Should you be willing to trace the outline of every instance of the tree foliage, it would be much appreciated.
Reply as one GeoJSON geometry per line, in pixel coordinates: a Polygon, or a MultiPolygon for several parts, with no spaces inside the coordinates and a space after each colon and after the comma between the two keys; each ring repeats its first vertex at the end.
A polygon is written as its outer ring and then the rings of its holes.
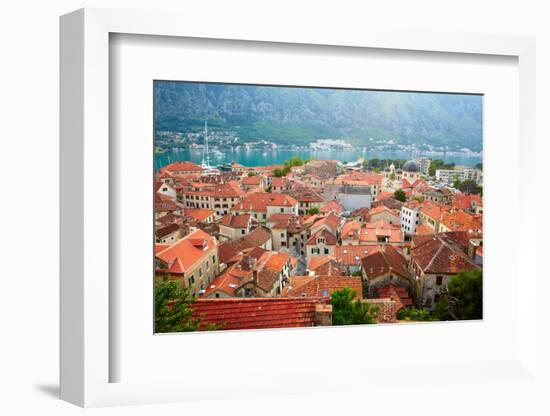
{"type": "Polygon", "coordinates": [[[436,321],[438,320],[430,311],[422,309],[418,309],[410,308],[412,309],[402,308],[397,313],[397,319],[404,321],[436,321]]]}
{"type": "Polygon", "coordinates": [[[483,287],[482,271],[477,269],[467,271],[460,271],[458,274],[451,278],[447,286],[440,293],[440,298],[436,305],[434,312],[435,316],[441,320],[463,320],[482,319],[483,305],[482,287],[483,287]]]}
{"type": "Polygon", "coordinates": [[[333,325],[371,324],[376,322],[376,318],[378,310],[377,305],[371,305],[366,302],[362,302],[360,299],[356,299],[357,293],[353,290],[349,288],[344,288],[331,294],[330,304],[333,306],[333,325]]]}
{"type": "Polygon", "coordinates": [[[406,202],[406,196],[405,192],[401,189],[399,189],[394,192],[394,198],[399,201],[404,202],[406,202]]]}
{"type": "Polygon", "coordinates": [[[166,280],[157,280],[155,283],[155,332],[158,333],[199,331],[199,329],[210,330],[220,329],[217,325],[201,323],[201,319],[193,318],[193,313],[192,304],[194,299],[189,289],[180,287],[178,282],[166,280]]]}
{"type": "Polygon", "coordinates": [[[453,187],[460,190],[462,192],[466,194],[482,194],[482,187],[478,185],[475,181],[471,180],[466,180],[462,182],[458,180],[454,182],[453,187]]]}
{"type": "Polygon", "coordinates": [[[319,209],[315,207],[311,208],[307,211],[308,215],[315,215],[319,213],[319,209]]]}
{"type": "Polygon", "coordinates": [[[449,170],[454,169],[455,165],[455,163],[454,162],[446,164],[443,160],[439,159],[435,159],[430,162],[429,172],[429,176],[435,176],[436,170],[449,170]]]}

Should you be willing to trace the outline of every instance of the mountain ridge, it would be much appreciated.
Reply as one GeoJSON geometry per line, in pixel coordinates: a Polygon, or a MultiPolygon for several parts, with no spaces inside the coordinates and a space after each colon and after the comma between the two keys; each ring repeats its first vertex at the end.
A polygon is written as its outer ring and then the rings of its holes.
{"type": "Polygon", "coordinates": [[[478,95],[397,92],[366,90],[349,90],[322,88],[282,87],[161,81],[154,82],[155,107],[155,130],[180,131],[199,130],[207,119],[210,127],[235,130],[244,141],[264,139],[283,144],[305,144],[321,138],[341,138],[358,145],[368,145],[371,139],[385,141],[394,140],[397,144],[446,147],[452,150],[467,148],[473,151],[480,151],[482,147],[482,97],[478,95]]]}

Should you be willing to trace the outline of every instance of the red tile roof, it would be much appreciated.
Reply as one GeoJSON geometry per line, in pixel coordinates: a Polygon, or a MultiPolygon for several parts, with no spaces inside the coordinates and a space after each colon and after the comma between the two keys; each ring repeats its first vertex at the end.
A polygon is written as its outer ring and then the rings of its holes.
{"type": "Polygon", "coordinates": [[[440,221],[440,220],[445,213],[448,212],[448,207],[431,202],[427,201],[421,205],[420,212],[436,221],[440,221]]]}
{"type": "Polygon", "coordinates": [[[168,213],[158,218],[156,221],[157,222],[166,226],[167,225],[174,223],[182,223],[183,221],[182,216],[173,214],[174,213],[168,213]]]}
{"type": "Polygon", "coordinates": [[[184,212],[185,217],[190,217],[195,220],[198,221],[203,221],[210,217],[214,215],[216,213],[212,210],[208,209],[198,209],[186,208],[184,212]]]}
{"type": "Polygon", "coordinates": [[[461,210],[457,210],[444,216],[441,221],[441,224],[448,228],[451,231],[463,231],[467,232],[472,235],[481,236],[483,227],[482,222],[482,216],[477,214],[470,214],[465,212],[461,210]]]}
{"type": "Polygon", "coordinates": [[[315,313],[316,305],[328,303],[328,299],[310,298],[250,298],[210,299],[200,298],[194,302],[192,306],[194,310],[193,314],[194,318],[202,318],[202,322],[221,325],[223,330],[277,328],[302,327],[315,326],[315,313]]]}
{"type": "Polygon", "coordinates": [[[335,212],[337,214],[341,214],[344,210],[344,208],[342,204],[335,200],[330,200],[322,205],[319,211],[323,213],[335,212]]]}
{"type": "Polygon", "coordinates": [[[394,193],[392,192],[382,192],[377,195],[377,201],[380,201],[385,199],[392,198],[394,197],[394,193]]]}
{"type": "Polygon", "coordinates": [[[384,246],[384,249],[364,257],[361,262],[368,281],[390,273],[400,277],[408,281],[409,277],[406,259],[392,246],[384,246]]]}
{"type": "Polygon", "coordinates": [[[206,257],[216,252],[217,246],[215,239],[205,232],[198,229],[163,250],[156,253],[156,258],[168,264],[168,269],[159,270],[159,272],[168,271],[172,273],[183,273],[191,268],[198,262],[202,260],[206,257]]]}
{"type": "Polygon", "coordinates": [[[313,229],[317,229],[321,226],[323,225],[327,225],[333,232],[337,232],[340,226],[341,220],[341,218],[333,213],[331,213],[326,216],[319,219],[315,220],[312,227],[313,229]]]}
{"type": "Polygon", "coordinates": [[[181,161],[179,162],[174,162],[168,165],[163,167],[161,170],[171,172],[178,172],[182,171],[189,172],[195,172],[193,171],[199,172],[203,170],[204,169],[200,166],[192,162],[188,161],[181,161]]]}
{"type": "Polygon", "coordinates": [[[357,298],[362,299],[362,282],[360,277],[354,277],[332,276],[320,275],[318,276],[313,276],[291,277],[289,286],[283,291],[283,295],[289,297],[324,297],[329,296],[336,291],[346,288],[350,288],[356,292],[357,298]]]}
{"type": "Polygon", "coordinates": [[[289,190],[289,194],[298,201],[303,203],[308,202],[314,202],[318,203],[323,202],[323,197],[316,192],[310,189],[303,187],[294,190],[290,191],[289,190]]]}
{"type": "Polygon", "coordinates": [[[346,266],[357,266],[361,264],[361,259],[366,256],[370,254],[374,253],[382,249],[382,245],[347,245],[343,246],[336,246],[334,252],[334,256],[339,264],[346,266]]]}
{"type": "Polygon", "coordinates": [[[350,173],[341,175],[335,178],[327,180],[326,184],[333,184],[344,185],[342,184],[358,185],[362,186],[367,185],[377,185],[380,189],[383,179],[383,175],[373,173],[369,172],[359,172],[355,171],[350,173]]]}
{"type": "Polygon", "coordinates": [[[258,227],[239,239],[221,244],[218,249],[220,263],[226,263],[236,255],[246,249],[258,247],[264,245],[267,241],[271,239],[271,233],[266,227],[258,227]]]}
{"type": "Polygon", "coordinates": [[[244,185],[253,186],[257,186],[261,185],[263,178],[261,175],[254,175],[252,176],[246,176],[243,178],[242,179],[242,184],[244,185]]]}
{"type": "Polygon", "coordinates": [[[416,227],[416,234],[421,235],[425,235],[434,234],[435,232],[435,230],[425,224],[420,224],[420,225],[416,227]]]}
{"type": "Polygon", "coordinates": [[[182,192],[186,195],[191,195],[208,197],[219,198],[239,198],[244,196],[245,192],[239,188],[237,181],[231,181],[226,183],[216,184],[217,183],[211,184],[200,184],[200,190],[184,191],[182,192]]]}
{"type": "Polygon", "coordinates": [[[413,301],[410,297],[407,289],[402,287],[397,287],[393,285],[389,284],[389,285],[382,287],[377,290],[377,294],[378,298],[389,298],[395,300],[395,312],[397,312],[404,307],[408,307],[413,305],[413,301]]]}
{"type": "Polygon", "coordinates": [[[404,239],[404,235],[398,224],[391,224],[385,220],[380,220],[364,224],[358,221],[354,220],[344,224],[342,235],[342,240],[351,240],[356,241],[360,244],[376,243],[379,242],[379,238],[387,238],[389,243],[403,243],[404,239]]]}
{"type": "Polygon", "coordinates": [[[315,275],[338,276],[343,276],[347,275],[346,269],[343,266],[339,265],[335,258],[332,256],[312,256],[309,260],[307,269],[315,275]]]}
{"type": "Polygon", "coordinates": [[[417,264],[424,273],[431,274],[455,274],[462,270],[468,270],[477,269],[478,267],[467,255],[460,247],[444,235],[437,234],[432,236],[417,236],[413,237],[413,246],[411,250],[411,260],[417,264]]]}
{"type": "Polygon", "coordinates": [[[179,225],[175,223],[173,223],[166,226],[159,228],[155,231],[155,234],[157,238],[161,238],[178,231],[179,229],[179,225]]]}
{"type": "Polygon", "coordinates": [[[231,297],[235,296],[235,289],[241,284],[241,280],[239,277],[232,274],[230,268],[223,273],[211,282],[211,284],[207,287],[203,296],[207,297],[209,295],[215,292],[222,292],[231,297]]]}
{"type": "Polygon", "coordinates": [[[298,201],[288,195],[277,193],[256,192],[256,193],[250,194],[243,199],[238,203],[232,207],[232,211],[241,212],[266,212],[268,206],[290,207],[298,205],[298,201]]]}
{"type": "Polygon", "coordinates": [[[369,214],[371,217],[375,215],[385,213],[390,214],[398,218],[400,217],[399,211],[391,209],[381,204],[376,207],[372,208],[369,212],[369,214]]]}
{"type": "Polygon", "coordinates": [[[320,238],[324,238],[325,240],[325,245],[336,245],[337,243],[337,238],[329,231],[325,229],[321,229],[323,230],[318,231],[311,236],[307,242],[306,245],[317,245],[317,239],[320,238]]]}
{"type": "Polygon", "coordinates": [[[242,215],[227,214],[226,216],[222,217],[220,221],[220,225],[232,228],[247,228],[249,224],[252,217],[251,214],[240,214],[242,215]]]}

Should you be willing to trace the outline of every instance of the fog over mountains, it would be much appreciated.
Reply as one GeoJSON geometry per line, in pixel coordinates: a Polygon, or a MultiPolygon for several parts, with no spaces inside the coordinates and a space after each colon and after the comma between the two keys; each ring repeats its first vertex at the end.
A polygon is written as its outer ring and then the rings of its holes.
{"type": "Polygon", "coordinates": [[[473,95],[414,93],[306,88],[294,88],[156,81],[154,86],[155,102],[155,130],[183,131],[200,130],[207,118],[210,127],[235,130],[242,140],[264,139],[283,144],[303,144],[320,138],[342,138],[354,144],[369,145],[374,140],[392,140],[401,144],[414,144],[422,148],[427,145],[446,146],[453,150],[465,147],[478,152],[482,147],[482,97],[473,95]]]}

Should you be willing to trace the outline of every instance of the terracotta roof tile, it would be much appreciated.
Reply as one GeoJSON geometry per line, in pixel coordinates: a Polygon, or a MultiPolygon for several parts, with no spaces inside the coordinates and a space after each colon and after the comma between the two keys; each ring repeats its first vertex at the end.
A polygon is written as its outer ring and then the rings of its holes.
{"type": "Polygon", "coordinates": [[[288,195],[277,193],[256,192],[248,195],[238,203],[232,207],[232,211],[239,212],[267,212],[267,206],[288,207],[298,205],[298,201],[288,195]]]}
{"type": "Polygon", "coordinates": [[[198,221],[203,221],[207,219],[207,218],[212,216],[216,213],[212,210],[208,209],[198,209],[186,208],[184,212],[185,217],[190,217],[195,220],[198,221]]]}
{"type": "Polygon", "coordinates": [[[368,280],[391,273],[403,278],[408,281],[409,277],[406,260],[393,246],[387,245],[384,249],[364,257],[361,261],[364,270],[368,280]]]}
{"type": "Polygon", "coordinates": [[[468,270],[477,269],[478,267],[467,255],[461,248],[448,238],[438,234],[431,236],[417,236],[413,237],[413,246],[411,250],[411,259],[422,269],[424,273],[435,274],[453,274],[457,273],[461,270],[468,270]]]}
{"type": "Polygon", "coordinates": [[[362,299],[362,283],[360,277],[351,277],[318,275],[320,276],[307,276],[303,278],[299,278],[291,277],[289,286],[285,290],[284,295],[290,297],[324,297],[329,296],[334,292],[345,288],[349,288],[355,291],[359,299],[362,299]]]}
{"type": "Polygon", "coordinates": [[[179,230],[179,225],[175,223],[173,223],[166,226],[159,228],[155,231],[155,234],[157,238],[161,238],[173,233],[179,230]]]}
{"type": "Polygon", "coordinates": [[[194,310],[193,317],[201,318],[203,322],[221,325],[223,330],[275,328],[304,327],[315,326],[315,313],[316,305],[328,303],[326,299],[312,298],[252,298],[208,299],[202,298],[195,301],[192,306],[194,310]]]}
{"type": "Polygon", "coordinates": [[[240,214],[242,215],[227,214],[226,216],[222,217],[220,221],[220,225],[232,228],[247,228],[249,224],[252,217],[251,214],[240,214]]]}
{"type": "Polygon", "coordinates": [[[181,161],[179,162],[174,162],[168,165],[164,166],[161,170],[170,172],[189,171],[189,172],[194,171],[199,172],[203,170],[204,169],[200,166],[192,162],[188,161],[181,161]]]}
{"type": "Polygon", "coordinates": [[[226,263],[237,254],[245,249],[258,247],[264,245],[267,241],[271,239],[271,232],[265,226],[256,228],[246,235],[236,240],[220,244],[218,251],[219,253],[219,259],[220,263],[226,263]]]}
{"type": "Polygon", "coordinates": [[[205,257],[215,253],[217,249],[217,245],[215,239],[205,232],[198,229],[161,251],[156,253],[156,258],[167,264],[170,270],[175,273],[183,273],[205,257]]]}
{"type": "Polygon", "coordinates": [[[329,231],[325,229],[321,229],[323,230],[318,231],[311,236],[307,242],[306,245],[316,245],[317,243],[317,239],[320,238],[324,238],[325,240],[325,245],[335,245],[337,244],[337,240],[336,236],[329,231]]]}
{"type": "Polygon", "coordinates": [[[360,266],[362,258],[368,255],[376,252],[382,249],[382,245],[347,245],[343,246],[339,246],[335,247],[334,256],[339,264],[346,266],[360,266]]]}

